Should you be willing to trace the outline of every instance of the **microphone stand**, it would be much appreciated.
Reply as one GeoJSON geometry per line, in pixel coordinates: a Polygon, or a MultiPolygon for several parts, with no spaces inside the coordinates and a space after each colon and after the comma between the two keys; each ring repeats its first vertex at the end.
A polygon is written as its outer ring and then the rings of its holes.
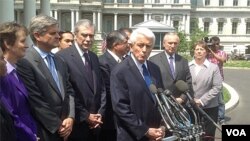
{"type": "Polygon", "coordinates": [[[201,116],[203,116],[212,122],[221,133],[222,131],[222,130],[216,122],[215,124],[215,121],[202,109],[198,106],[196,104],[193,100],[189,93],[187,91],[186,94],[189,100],[190,100],[190,104],[200,113],[203,115],[201,116]]]}

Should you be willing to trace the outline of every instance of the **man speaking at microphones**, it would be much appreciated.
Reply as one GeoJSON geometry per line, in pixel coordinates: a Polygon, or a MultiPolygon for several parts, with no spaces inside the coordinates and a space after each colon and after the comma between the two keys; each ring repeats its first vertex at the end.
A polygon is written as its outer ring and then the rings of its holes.
{"type": "Polygon", "coordinates": [[[146,28],[139,28],[134,30],[130,37],[131,49],[131,56],[128,57],[123,61],[116,66],[111,73],[111,88],[110,86],[112,104],[116,121],[117,131],[117,140],[122,141],[156,141],[160,140],[164,137],[165,133],[164,129],[160,127],[161,120],[161,116],[157,108],[157,103],[155,95],[150,92],[149,87],[152,83],[158,88],[162,88],[163,85],[160,71],[158,67],[151,62],[147,60],[153,48],[155,41],[155,37],[152,31],[146,28]]]}

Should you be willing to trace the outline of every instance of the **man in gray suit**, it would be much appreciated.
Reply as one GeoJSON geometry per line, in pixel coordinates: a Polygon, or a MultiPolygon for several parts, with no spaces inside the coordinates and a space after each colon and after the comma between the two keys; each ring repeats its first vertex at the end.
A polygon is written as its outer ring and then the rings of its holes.
{"type": "Polygon", "coordinates": [[[28,91],[28,99],[37,122],[38,131],[38,135],[37,135],[40,139],[40,141],[61,141],[66,140],[72,131],[73,121],[75,115],[74,106],[74,92],[71,85],[69,81],[69,76],[66,64],[64,63],[62,59],[58,57],[53,55],[50,51],[54,48],[58,46],[59,42],[59,33],[58,22],[54,18],[44,15],[40,15],[31,19],[30,26],[29,25],[30,36],[34,44],[28,49],[26,54],[24,58],[20,60],[17,64],[17,70],[22,80],[23,80],[28,91]]]}
{"type": "Polygon", "coordinates": [[[176,53],[180,40],[177,34],[178,33],[166,33],[163,40],[163,45],[165,49],[164,51],[156,55],[151,57],[150,60],[151,61],[157,65],[158,65],[161,71],[162,78],[164,86],[164,89],[168,89],[168,90],[172,91],[173,95],[179,103],[183,103],[186,101],[187,97],[184,93],[183,95],[180,91],[179,92],[175,86],[175,82],[179,80],[182,80],[186,82],[189,86],[190,94],[193,94],[192,83],[192,81],[188,65],[188,61],[184,58],[176,53]]]}

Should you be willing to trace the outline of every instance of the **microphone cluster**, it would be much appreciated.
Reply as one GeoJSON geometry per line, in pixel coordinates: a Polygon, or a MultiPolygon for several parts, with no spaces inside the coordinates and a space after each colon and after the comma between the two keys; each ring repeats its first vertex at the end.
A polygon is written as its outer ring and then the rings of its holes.
{"type": "MultiPolygon", "coordinates": [[[[202,127],[198,122],[194,122],[194,125],[191,121],[191,116],[189,112],[187,112],[186,107],[183,106],[177,102],[172,93],[170,90],[164,90],[160,88],[157,89],[155,85],[151,84],[149,88],[151,92],[151,93],[155,94],[156,99],[158,104],[158,109],[160,113],[164,123],[167,128],[173,135],[179,139],[184,140],[196,139],[200,138],[203,133],[202,127]]],[[[197,114],[194,112],[192,112],[192,114],[197,114]]],[[[197,115],[192,115],[195,116],[197,115]]]]}

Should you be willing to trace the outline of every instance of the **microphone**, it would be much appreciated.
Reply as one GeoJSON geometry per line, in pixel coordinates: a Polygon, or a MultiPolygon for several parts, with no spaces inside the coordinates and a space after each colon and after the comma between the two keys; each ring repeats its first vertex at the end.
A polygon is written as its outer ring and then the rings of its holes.
{"type": "Polygon", "coordinates": [[[189,100],[193,100],[193,99],[189,93],[189,91],[188,93],[189,89],[187,83],[182,80],[178,80],[175,84],[176,88],[181,92],[186,94],[189,100]]]}
{"type": "Polygon", "coordinates": [[[157,90],[156,86],[154,84],[150,84],[149,89],[151,93],[156,94],[158,93],[157,90]]]}
{"type": "Polygon", "coordinates": [[[185,93],[188,97],[192,106],[199,112],[209,120],[221,131],[222,131],[221,129],[215,122],[204,110],[197,106],[193,99],[190,95],[188,91],[188,87],[187,83],[182,80],[178,80],[175,84],[176,88],[181,92],[185,93]]]}

